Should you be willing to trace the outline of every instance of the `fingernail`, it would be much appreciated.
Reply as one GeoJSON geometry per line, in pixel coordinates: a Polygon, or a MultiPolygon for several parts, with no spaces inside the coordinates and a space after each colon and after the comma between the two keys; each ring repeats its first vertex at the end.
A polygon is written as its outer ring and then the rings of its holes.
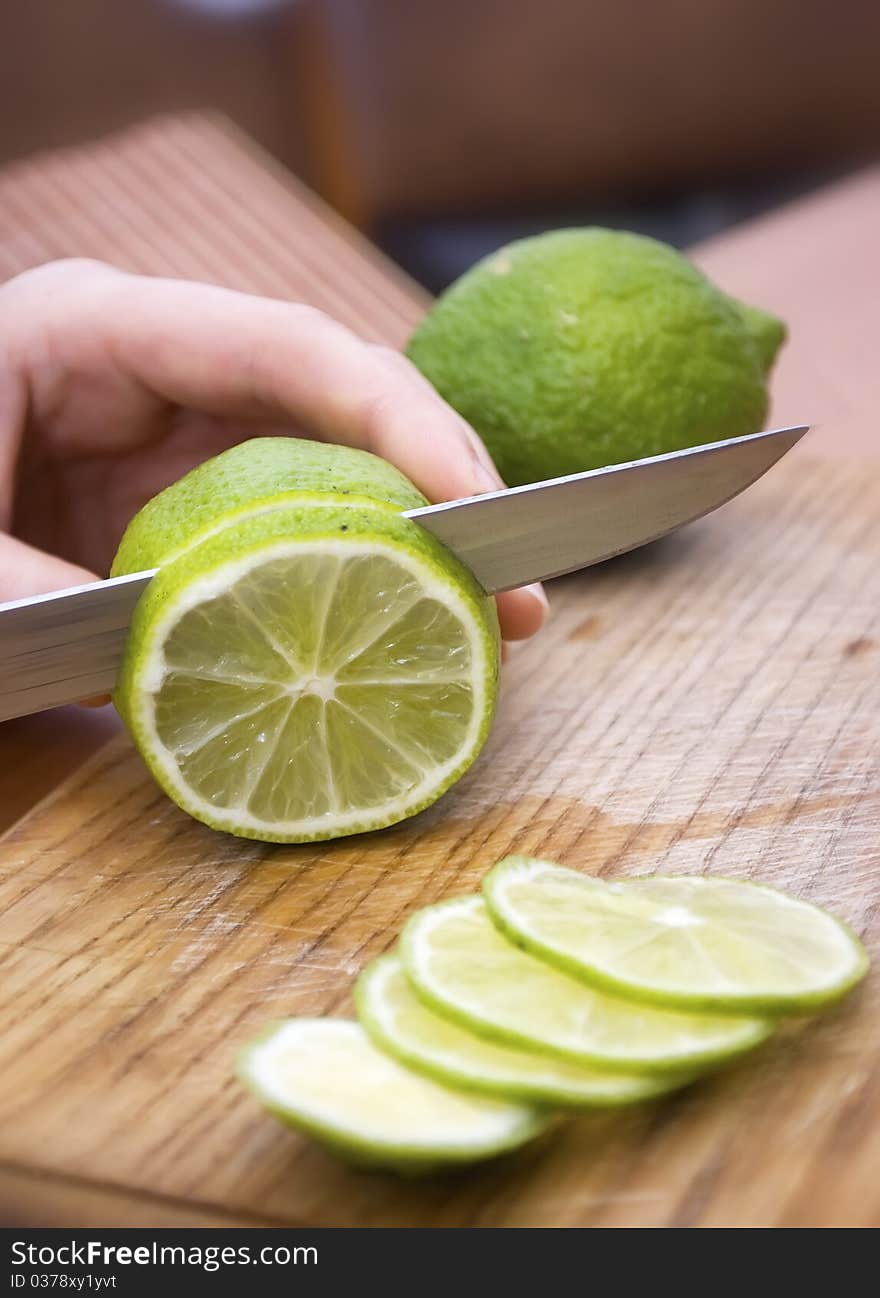
{"type": "Polygon", "coordinates": [[[473,465],[473,480],[478,492],[493,492],[504,489],[504,484],[498,475],[490,471],[483,463],[475,459],[473,465]]]}
{"type": "Polygon", "coordinates": [[[521,588],[536,600],[543,610],[545,615],[550,611],[550,605],[547,596],[541,583],[535,583],[521,588]]]}

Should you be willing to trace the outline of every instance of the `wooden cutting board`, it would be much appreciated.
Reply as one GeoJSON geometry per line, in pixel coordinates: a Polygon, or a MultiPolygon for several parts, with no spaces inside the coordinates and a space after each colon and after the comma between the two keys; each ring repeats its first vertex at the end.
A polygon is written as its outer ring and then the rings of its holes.
{"type": "Polygon", "coordinates": [[[865,475],[793,458],[738,501],[665,544],[555,584],[548,631],[511,657],[497,726],[477,767],[440,804],[411,822],[386,832],[317,846],[265,847],[218,835],[189,820],[158,792],[125,738],[117,739],[4,839],[0,864],[0,1121],[4,1159],[22,1173],[6,1189],[19,1200],[25,1172],[102,1189],[123,1221],[152,1224],[153,1208],[175,1203],[232,1220],[306,1224],[655,1225],[868,1224],[880,1209],[880,1041],[876,979],[836,1012],[676,1099],[622,1115],[581,1117],[522,1154],[466,1175],[402,1184],[390,1176],[352,1172],[264,1116],[231,1077],[232,1054],[268,1017],[349,1012],[352,978],[370,957],[386,949],[413,908],[473,888],[487,867],[508,851],[542,854],[601,875],[703,870],[766,879],[834,908],[877,946],[880,582],[877,555],[880,485],[865,475]]]}
{"type": "MultiPolygon", "coordinates": [[[[114,740],[1,840],[0,861],[0,1219],[18,1224],[137,1225],[863,1225],[880,1223],[880,1006],[875,975],[841,1009],[774,1042],[757,1057],[668,1101],[620,1114],[577,1118],[520,1154],[462,1175],[402,1183],[387,1175],[350,1171],[263,1114],[231,1077],[232,1055],[268,1017],[349,1012],[352,979],[368,959],[388,947],[413,908],[475,887],[484,870],[508,851],[539,853],[602,875],[701,870],[766,879],[834,908],[878,951],[878,823],[880,819],[880,483],[861,468],[812,463],[806,446],[725,510],[657,546],[553,585],[553,619],[541,637],[511,654],[497,726],[479,763],[449,796],[423,816],[387,832],[311,847],[264,847],[217,835],[189,820],[158,793],[124,736],[114,740]]],[[[0,207],[27,198],[41,254],[100,251],[132,265],[308,294],[311,249],[323,246],[325,271],[310,298],[363,317],[376,334],[397,342],[420,303],[356,240],[283,186],[205,123],[167,125],[54,164],[53,181],[29,167],[0,189],[0,207]],[[217,203],[224,187],[248,195],[248,209],[217,203]],[[284,210],[303,236],[284,244],[278,212],[284,210]],[[347,308],[339,267],[358,270],[347,308]],[[67,183],[70,209],[49,201],[67,183]],[[107,194],[115,195],[117,222],[106,221],[107,194]]]]}

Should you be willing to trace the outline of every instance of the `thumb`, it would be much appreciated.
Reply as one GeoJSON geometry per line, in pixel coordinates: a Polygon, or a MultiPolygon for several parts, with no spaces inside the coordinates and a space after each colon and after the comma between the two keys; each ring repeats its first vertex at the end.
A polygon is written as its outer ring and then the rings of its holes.
{"type": "Polygon", "coordinates": [[[11,536],[0,533],[0,603],[46,593],[98,580],[96,574],[60,558],[37,549],[11,536]]]}

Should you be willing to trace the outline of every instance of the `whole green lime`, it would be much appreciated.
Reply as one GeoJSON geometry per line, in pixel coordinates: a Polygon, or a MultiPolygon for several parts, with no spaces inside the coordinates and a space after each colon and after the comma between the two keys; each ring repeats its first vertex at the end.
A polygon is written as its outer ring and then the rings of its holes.
{"type": "Polygon", "coordinates": [[[781,321],[722,293],[689,261],[664,243],[630,233],[589,228],[558,231],[512,243],[478,264],[446,291],[416,330],[406,349],[410,358],[441,394],[482,436],[507,483],[516,485],[759,431],[768,410],[767,377],[786,330],[781,321]]]}

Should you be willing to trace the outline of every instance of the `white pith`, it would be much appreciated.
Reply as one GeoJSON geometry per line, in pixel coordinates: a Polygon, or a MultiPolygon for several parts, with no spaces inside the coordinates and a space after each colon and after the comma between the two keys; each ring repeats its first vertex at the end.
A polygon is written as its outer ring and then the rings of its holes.
{"type": "Polygon", "coordinates": [[[272,500],[242,507],[225,515],[219,520],[193,535],[183,544],[171,550],[163,556],[162,563],[166,566],[227,529],[230,524],[239,524],[259,516],[292,509],[328,508],[337,509],[366,509],[397,513],[396,507],[363,495],[323,493],[316,492],[300,494],[295,492],[272,500]]]}
{"type": "Polygon", "coordinates": [[[323,1019],[287,1021],[248,1051],[247,1074],[267,1103],[356,1141],[380,1147],[435,1149],[439,1152],[478,1150],[508,1140],[531,1117],[531,1110],[514,1102],[484,1099],[453,1091],[408,1070],[372,1046],[359,1024],[347,1020],[323,1019]],[[338,1095],[316,1101],[313,1095],[294,1093],[280,1081],[286,1051],[307,1051],[317,1058],[326,1057],[327,1075],[335,1087],[350,1084],[350,1104],[340,1104],[338,1095]],[[430,1114],[433,1100],[444,1110],[459,1110],[460,1122],[455,1121],[450,1111],[441,1111],[434,1131],[422,1126],[408,1138],[401,1138],[401,1097],[405,1106],[408,1095],[414,1098],[419,1108],[430,1114]],[[389,1091],[383,1092],[383,1104],[370,1108],[359,1085],[359,1065],[377,1068],[386,1074],[389,1091]]]}
{"type": "MultiPolygon", "coordinates": [[[[267,545],[242,559],[232,560],[188,584],[164,611],[152,629],[138,666],[132,700],[134,715],[143,732],[144,745],[170,785],[179,792],[182,805],[217,827],[285,835],[340,834],[402,819],[410,809],[430,802],[433,791],[441,788],[470,757],[479,743],[487,706],[486,678],[490,671],[487,636],[474,610],[441,571],[396,545],[373,540],[324,538],[298,541],[286,540],[267,545]],[[255,568],[283,557],[298,557],[306,554],[360,559],[374,555],[392,561],[418,580],[422,597],[435,600],[455,615],[464,628],[470,647],[470,672],[459,679],[471,689],[472,707],[467,730],[458,749],[444,762],[430,768],[422,781],[403,794],[379,804],[351,808],[335,815],[325,814],[288,821],[266,821],[242,807],[223,808],[200,796],[182,776],[174,755],[161,740],[155,722],[154,700],[167,672],[163,645],[177,621],[197,606],[221,594],[255,568]]],[[[308,681],[323,698],[331,697],[333,681],[323,676],[308,681]]]]}

